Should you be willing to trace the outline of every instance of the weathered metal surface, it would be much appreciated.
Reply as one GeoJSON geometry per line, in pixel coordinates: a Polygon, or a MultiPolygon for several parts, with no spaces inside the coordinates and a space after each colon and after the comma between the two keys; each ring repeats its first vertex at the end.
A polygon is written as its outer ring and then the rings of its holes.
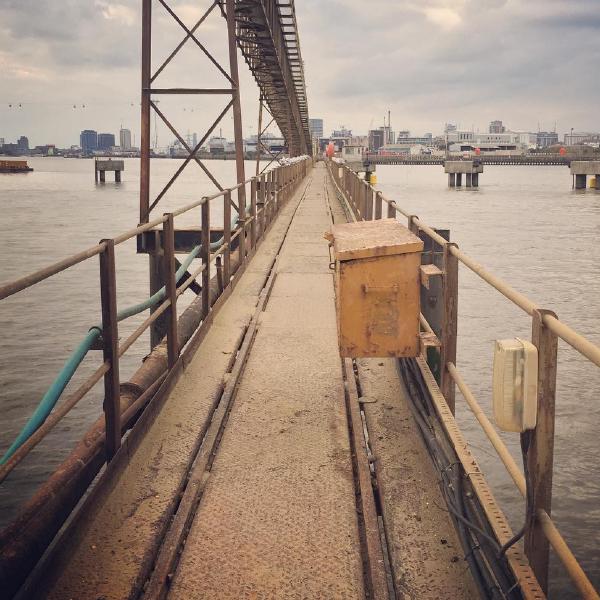
{"type": "Polygon", "coordinates": [[[414,421],[410,407],[411,399],[398,377],[394,359],[357,359],[356,363],[362,394],[378,401],[363,405],[368,432],[382,515],[386,534],[396,598],[404,600],[439,598],[457,600],[471,600],[477,597],[477,591],[465,563],[463,550],[448,512],[444,510],[445,502],[438,485],[438,477],[414,421]]]}
{"type": "Polygon", "coordinates": [[[104,401],[103,405],[105,417],[106,455],[110,461],[118,449],[121,441],[119,359],[118,346],[118,329],[117,312],[114,240],[102,240],[106,245],[104,252],[100,254],[100,287],[101,295],[103,356],[104,362],[109,362],[109,369],[104,376],[104,401]]]}
{"type": "Polygon", "coordinates": [[[556,318],[556,314],[551,311],[536,309],[532,315],[532,342],[538,350],[538,369],[537,396],[538,414],[536,427],[531,433],[531,441],[527,455],[528,469],[530,474],[533,517],[527,525],[525,536],[525,552],[540,584],[546,593],[548,589],[549,543],[543,531],[542,524],[535,517],[542,509],[549,517],[551,514],[555,419],[555,408],[558,338],[541,322],[545,313],[556,318]]]}

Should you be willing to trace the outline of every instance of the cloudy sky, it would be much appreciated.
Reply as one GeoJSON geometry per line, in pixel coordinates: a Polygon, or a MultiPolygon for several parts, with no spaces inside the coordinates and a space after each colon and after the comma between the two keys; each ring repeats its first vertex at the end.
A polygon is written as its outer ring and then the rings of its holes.
{"type": "MultiPolygon", "coordinates": [[[[571,129],[599,131],[600,0],[326,0],[296,0],[311,116],[324,118],[326,132],[343,124],[359,134],[381,124],[386,110],[391,109],[394,129],[409,129],[416,134],[441,131],[445,122],[454,122],[465,128],[485,129],[490,120],[500,118],[511,128],[523,130],[556,129],[561,134],[571,129]]],[[[120,125],[131,128],[139,141],[140,0],[0,0],[0,135],[8,142],[25,133],[32,144],[55,143],[63,147],[78,143],[79,130],[88,128],[117,133],[120,125]]],[[[176,61],[166,69],[156,84],[198,87],[221,86],[220,75],[189,41],[176,61]]],[[[220,112],[224,98],[162,100],[162,109],[184,133],[200,131],[220,112]]],[[[157,43],[153,50],[155,68],[181,38],[183,33],[156,1],[153,20],[157,43]]],[[[199,30],[198,37],[227,66],[224,20],[215,12],[199,30]]],[[[245,134],[256,133],[257,91],[244,64],[240,63],[245,134]]],[[[208,4],[208,0],[170,0],[188,26],[192,25],[208,4]]],[[[167,145],[173,138],[157,121],[158,144],[167,145]]],[[[230,116],[222,122],[223,134],[231,136],[232,124],[230,116]]]]}

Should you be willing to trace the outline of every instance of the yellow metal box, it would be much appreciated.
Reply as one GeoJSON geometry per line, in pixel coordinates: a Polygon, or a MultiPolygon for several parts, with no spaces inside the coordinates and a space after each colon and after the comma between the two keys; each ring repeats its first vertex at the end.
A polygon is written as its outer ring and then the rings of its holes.
{"type": "Polygon", "coordinates": [[[422,241],[394,219],[385,219],[335,225],[327,236],[332,245],[335,260],[336,302],[340,353],[342,357],[416,357],[419,353],[420,272],[422,241]]]}

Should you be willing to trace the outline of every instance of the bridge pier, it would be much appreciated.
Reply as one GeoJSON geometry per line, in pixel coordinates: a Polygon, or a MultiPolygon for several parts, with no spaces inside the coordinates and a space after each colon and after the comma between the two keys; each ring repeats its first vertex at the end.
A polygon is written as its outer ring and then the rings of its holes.
{"type": "Polygon", "coordinates": [[[598,173],[600,173],[600,161],[596,160],[591,161],[572,161],[570,164],[570,172],[573,177],[573,187],[576,189],[586,189],[587,185],[587,175],[596,176],[596,189],[598,189],[598,180],[598,173]]]}
{"type": "Polygon", "coordinates": [[[466,184],[466,188],[478,187],[478,174],[483,172],[483,163],[479,160],[446,160],[444,163],[444,169],[448,176],[448,183],[449,187],[462,186],[462,175],[465,174],[466,184]]]}

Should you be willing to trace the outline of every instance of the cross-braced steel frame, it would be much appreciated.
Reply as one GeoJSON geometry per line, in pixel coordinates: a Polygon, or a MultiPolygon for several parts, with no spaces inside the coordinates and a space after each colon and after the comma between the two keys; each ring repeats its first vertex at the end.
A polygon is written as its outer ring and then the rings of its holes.
{"type": "Polygon", "coordinates": [[[229,110],[233,109],[235,151],[237,184],[245,180],[242,129],[237,53],[236,49],[235,0],[213,0],[207,9],[191,29],[186,26],[166,0],[143,0],[142,7],[142,83],[141,120],[140,216],[140,223],[148,223],[150,214],[178,177],[191,161],[196,162],[220,191],[224,189],[200,158],[196,154],[229,110]],[[160,109],[154,97],[158,95],[225,95],[228,99],[227,104],[193,149],[160,109]],[[198,48],[222,74],[226,82],[226,88],[160,88],[153,85],[165,68],[175,57],[184,45],[191,40],[198,48]],[[188,155],[172,177],[151,202],[150,195],[150,131],[151,109],[155,112],[187,151],[188,155]],[[155,3],[160,4],[185,33],[184,37],[153,74],[151,64],[152,42],[152,8],[155,3]],[[222,66],[199,40],[196,33],[200,27],[215,9],[220,10],[226,20],[229,55],[229,72],[222,66]]]}

